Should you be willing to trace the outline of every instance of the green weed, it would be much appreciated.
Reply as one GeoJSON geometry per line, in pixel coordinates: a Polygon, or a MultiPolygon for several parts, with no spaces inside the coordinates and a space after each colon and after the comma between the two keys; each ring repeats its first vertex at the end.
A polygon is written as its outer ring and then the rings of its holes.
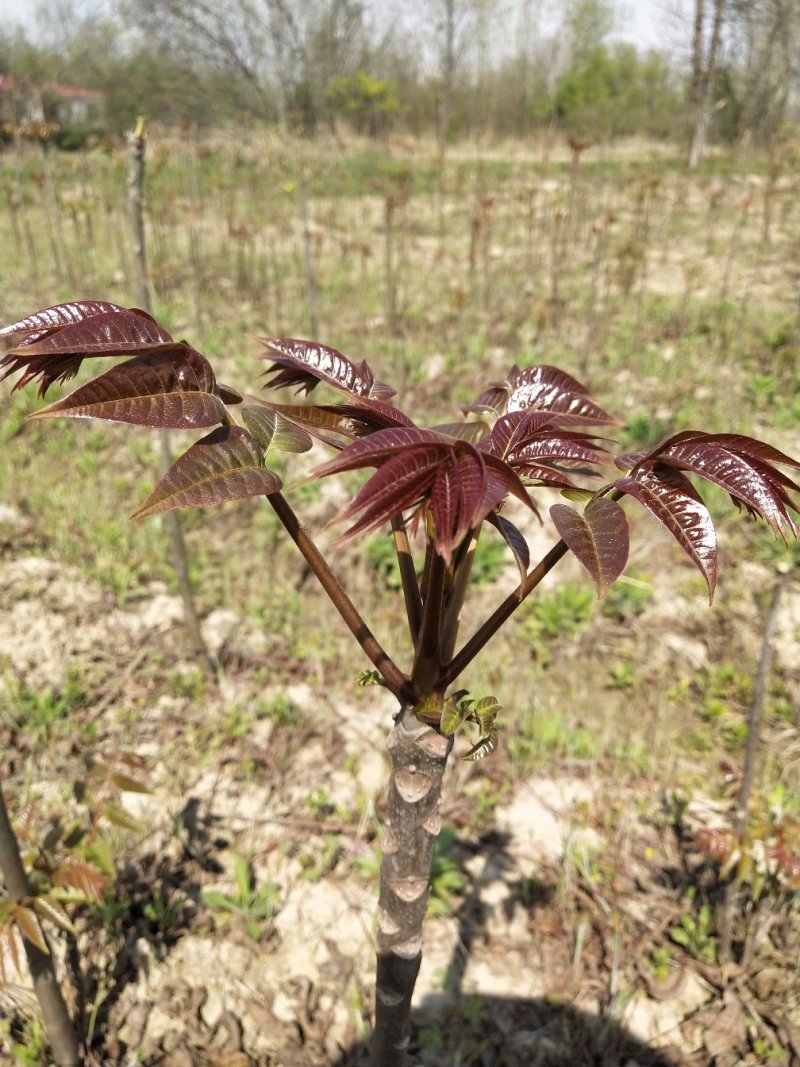
{"type": "Polygon", "coordinates": [[[259,887],[255,886],[250,866],[242,856],[236,856],[234,862],[235,890],[229,894],[218,890],[204,890],[201,896],[202,902],[216,914],[217,921],[229,921],[235,918],[240,919],[247,934],[254,940],[258,940],[263,932],[264,924],[274,917],[279,907],[278,885],[270,881],[259,887]]]}

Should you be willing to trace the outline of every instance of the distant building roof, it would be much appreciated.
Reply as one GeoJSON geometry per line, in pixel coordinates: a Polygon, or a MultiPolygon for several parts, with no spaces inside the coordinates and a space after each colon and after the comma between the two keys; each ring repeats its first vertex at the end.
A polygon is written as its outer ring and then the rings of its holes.
{"type": "Polygon", "coordinates": [[[0,92],[31,91],[54,96],[60,99],[79,99],[100,101],[106,96],[103,92],[86,88],[48,83],[36,86],[19,83],[9,75],[0,73],[0,92]]]}

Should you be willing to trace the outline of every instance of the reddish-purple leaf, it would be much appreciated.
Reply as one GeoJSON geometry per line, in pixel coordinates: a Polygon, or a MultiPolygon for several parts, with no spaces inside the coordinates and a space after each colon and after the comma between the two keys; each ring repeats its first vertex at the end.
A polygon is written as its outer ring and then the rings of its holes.
{"type": "MultiPolygon", "coordinates": [[[[135,309],[121,309],[114,312],[101,313],[51,332],[37,341],[18,346],[28,359],[35,356],[70,355],[90,356],[146,350],[172,342],[171,336],[148,315],[135,309]]],[[[11,349],[9,354],[16,353],[17,349],[11,349]]]]}
{"type": "Polygon", "coordinates": [[[358,533],[376,529],[403,511],[420,503],[424,494],[430,489],[442,458],[440,450],[435,445],[427,447],[422,446],[402,452],[385,462],[365,484],[353,500],[336,519],[345,521],[361,512],[361,518],[337,540],[342,543],[358,533]]]}
{"type": "Polygon", "coordinates": [[[340,454],[316,469],[315,474],[320,477],[370,466],[377,466],[399,453],[403,453],[419,446],[430,446],[437,450],[440,456],[444,456],[454,444],[435,431],[414,427],[398,427],[377,431],[348,445],[340,454]]]}
{"type": "Polygon", "coordinates": [[[23,937],[38,948],[44,955],[49,953],[38,918],[34,910],[19,903],[12,909],[12,918],[23,937]]]}
{"type": "Polygon", "coordinates": [[[244,398],[240,393],[231,386],[218,382],[217,387],[221,400],[227,405],[237,405],[242,403],[244,398]]]}
{"type": "Polygon", "coordinates": [[[192,429],[213,426],[225,419],[225,406],[215,391],[216,383],[211,366],[203,356],[187,346],[168,346],[168,351],[162,350],[125,361],[77,389],[66,397],[35,413],[33,417],[42,418],[60,416],[91,418],[155,427],[192,429]]]}
{"type": "Polygon", "coordinates": [[[138,518],[183,507],[213,505],[229,501],[277,492],[281,486],[280,478],[264,467],[263,452],[251,434],[243,428],[224,425],[195,444],[175,462],[152,491],[143,505],[133,516],[138,518]]]}
{"type": "Polygon", "coordinates": [[[740,435],[722,434],[707,434],[701,431],[684,431],[667,439],[640,459],[630,473],[634,478],[639,468],[650,466],[658,462],[695,473],[726,490],[735,501],[765,519],[775,534],[787,541],[787,535],[798,537],[798,527],[790,512],[799,510],[797,505],[786,492],[787,488],[800,490],[796,484],[772,464],[777,462],[799,468],[800,463],[760,441],[740,435]]]}
{"type": "Polygon", "coordinates": [[[435,541],[437,550],[449,565],[454,550],[477,523],[502,500],[506,493],[505,486],[496,482],[487,500],[487,473],[485,464],[480,452],[466,443],[459,443],[463,446],[454,448],[448,461],[440,464],[431,491],[430,509],[435,527],[435,541]]]}
{"type": "Polygon", "coordinates": [[[561,537],[592,577],[599,597],[603,596],[624,570],[627,561],[629,548],[629,530],[623,509],[615,502],[602,497],[591,500],[582,513],[564,504],[556,504],[551,507],[550,514],[561,537]]]}
{"type": "Polygon", "coordinates": [[[709,600],[713,599],[717,573],[717,549],[716,534],[711,517],[699,494],[686,476],[676,469],[657,462],[651,467],[638,467],[630,476],[616,481],[615,486],[639,502],[666,527],[701,572],[708,586],[709,600]]]}
{"type": "Polygon", "coordinates": [[[168,346],[177,347],[168,333],[147,314],[136,309],[119,309],[99,312],[82,320],[48,331],[32,341],[30,335],[0,359],[1,380],[21,371],[22,375],[13,388],[18,389],[39,378],[40,382],[39,395],[43,396],[54,382],[66,380],[76,374],[84,358],[95,356],[117,356],[135,353],[144,354],[168,346]]]}
{"type": "Polygon", "coordinates": [[[304,429],[279,413],[261,404],[256,405],[246,405],[242,410],[242,418],[247,428],[265,452],[274,447],[280,451],[299,453],[309,451],[313,444],[312,436],[304,429]]]}
{"type": "Polygon", "coordinates": [[[494,412],[498,414],[534,409],[550,411],[585,421],[601,423],[612,423],[616,421],[591,399],[585,386],[572,376],[554,366],[538,365],[521,370],[513,366],[505,381],[492,383],[486,391],[472,404],[462,408],[464,412],[494,412]]]}
{"type": "Polygon", "coordinates": [[[339,518],[348,519],[360,513],[360,518],[345,534],[342,541],[362,531],[374,529],[408,508],[418,506],[432,518],[436,550],[449,562],[454,551],[470,530],[474,528],[511,492],[519,495],[529,506],[534,507],[513,471],[495,457],[483,456],[468,442],[444,439],[432,431],[403,428],[379,432],[351,445],[317,472],[322,475],[374,465],[379,467],[339,518]]]}
{"type": "Polygon", "coordinates": [[[440,424],[430,427],[431,430],[451,439],[464,440],[476,445],[483,441],[489,432],[488,423],[480,422],[460,422],[440,424]]]}
{"type": "Polygon", "coordinates": [[[34,313],[5,327],[0,330],[0,353],[4,353],[15,347],[31,344],[48,334],[68,325],[72,325],[102,314],[122,312],[128,309],[106,301],[87,300],[60,304],[34,313]]]}
{"type": "Polygon", "coordinates": [[[541,365],[524,369],[518,376],[508,397],[506,408],[509,413],[517,411],[533,409],[553,412],[596,423],[612,423],[617,421],[590,398],[584,386],[571,376],[557,368],[547,365],[541,365]]]}
{"type": "Polygon", "coordinates": [[[283,405],[271,403],[258,399],[257,403],[266,407],[307,430],[312,436],[338,450],[344,447],[351,441],[374,433],[380,429],[405,426],[413,427],[413,422],[398,409],[384,402],[361,398],[350,403],[331,405],[283,405]]]}
{"type": "Polygon", "coordinates": [[[53,885],[63,888],[73,889],[90,899],[98,900],[102,898],[103,891],[108,883],[108,878],[97,867],[90,863],[67,861],[60,866],[51,874],[53,885]]]}
{"type": "Polygon", "coordinates": [[[508,398],[520,373],[518,368],[515,364],[510,370],[506,380],[502,381],[490,382],[488,386],[472,404],[460,407],[463,413],[491,413],[500,414],[505,411],[508,398]]]}
{"type": "Polygon", "coordinates": [[[496,527],[511,550],[520,573],[520,579],[525,580],[530,563],[530,552],[524,537],[517,527],[501,514],[496,512],[488,515],[487,520],[490,524],[496,527]]]}
{"type": "Polygon", "coordinates": [[[273,388],[297,386],[307,392],[313,390],[320,381],[358,397],[370,397],[384,402],[394,395],[395,391],[383,383],[375,381],[373,373],[365,361],[357,365],[336,349],[314,342],[291,338],[259,339],[266,349],[262,357],[273,364],[266,373],[273,376],[267,384],[273,388]]]}

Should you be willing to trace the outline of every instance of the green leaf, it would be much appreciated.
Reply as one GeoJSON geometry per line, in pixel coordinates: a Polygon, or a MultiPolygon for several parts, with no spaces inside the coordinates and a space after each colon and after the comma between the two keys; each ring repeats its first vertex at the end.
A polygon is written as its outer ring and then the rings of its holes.
{"type": "Polygon", "coordinates": [[[234,874],[240,901],[244,902],[248,901],[251,895],[251,874],[249,864],[242,856],[235,857],[234,874]]]}
{"type": "Polygon", "coordinates": [[[140,834],[145,833],[146,827],[132,815],[120,804],[113,802],[109,802],[103,805],[102,812],[103,816],[111,824],[125,830],[140,834]]]}
{"type": "Polygon", "coordinates": [[[488,735],[493,725],[498,714],[502,710],[497,700],[494,696],[487,696],[476,703],[473,713],[483,735],[488,735]]]}
{"type": "Polygon", "coordinates": [[[139,518],[184,507],[213,505],[225,502],[278,492],[282,482],[275,474],[264,467],[262,451],[255,439],[247,430],[234,426],[222,426],[194,445],[176,461],[152,491],[143,505],[133,516],[139,518]]]}
{"type": "Polygon", "coordinates": [[[47,896],[38,896],[33,899],[33,907],[40,917],[47,919],[69,934],[76,935],[76,930],[63,906],[57,899],[47,896]]]}
{"type": "Polygon", "coordinates": [[[139,794],[150,794],[153,790],[144,782],[127,774],[120,772],[114,772],[111,776],[111,781],[114,786],[124,792],[131,792],[139,794]]]}
{"type": "Polygon", "coordinates": [[[462,758],[469,761],[479,761],[487,756],[496,749],[498,741],[498,732],[496,727],[492,727],[486,736],[481,737],[479,740],[462,758]]]}
{"type": "Polygon", "coordinates": [[[242,418],[247,428],[265,452],[272,448],[291,453],[300,453],[308,451],[313,446],[313,439],[308,432],[279,413],[265,406],[259,405],[246,405],[242,410],[242,418]]]}
{"type": "Polygon", "coordinates": [[[465,719],[469,711],[470,701],[458,701],[451,697],[446,702],[443,710],[440,723],[440,731],[446,736],[452,736],[465,719]]]}
{"type": "Polygon", "coordinates": [[[239,911],[239,905],[221,891],[213,890],[203,890],[201,894],[201,898],[206,906],[212,909],[229,912],[239,911]]]}

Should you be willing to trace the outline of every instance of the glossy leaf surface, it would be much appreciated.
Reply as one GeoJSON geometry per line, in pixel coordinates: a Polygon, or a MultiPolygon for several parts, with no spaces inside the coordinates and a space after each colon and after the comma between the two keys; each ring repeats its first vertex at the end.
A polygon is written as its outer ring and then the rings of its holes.
{"type": "Polygon", "coordinates": [[[564,504],[556,504],[551,507],[550,514],[561,537],[592,577],[599,597],[603,596],[624,570],[629,553],[629,529],[623,509],[615,502],[601,497],[590,501],[582,513],[564,504]]]}
{"type": "Polygon", "coordinates": [[[281,486],[280,478],[264,467],[262,450],[249,432],[239,427],[225,426],[214,431],[193,446],[177,460],[156,486],[134,517],[142,517],[183,507],[216,505],[228,501],[277,492],[281,486]]]}
{"type": "Polygon", "coordinates": [[[537,365],[521,370],[513,366],[505,382],[493,382],[473,404],[463,407],[463,411],[504,413],[531,410],[550,411],[584,421],[600,423],[612,423],[617,421],[592,400],[585,386],[576,379],[558,368],[548,365],[537,365]]]}
{"type": "Polygon", "coordinates": [[[643,505],[675,538],[703,575],[709,592],[709,600],[713,599],[717,574],[717,537],[711,517],[701,497],[688,478],[679,471],[662,463],[657,463],[650,467],[640,467],[630,476],[616,481],[615,486],[643,505]]]}
{"type": "Polygon", "coordinates": [[[39,395],[43,396],[55,381],[65,381],[76,374],[84,358],[95,356],[117,356],[150,352],[168,345],[175,345],[170,335],[147,314],[137,309],[124,309],[112,304],[116,311],[99,311],[80,320],[44,332],[35,336],[29,333],[0,359],[0,381],[18,372],[22,375],[13,388],[18,389],[37,379],[40,381],[39,395]]]}
{"type": "Polygon", "coordinates": [[[258,402],[307,430],[313,437],[339,450],[354,440],[387,428],[400,427],[414,427],[413,423],[403,412],[389,404],[379,401],[360,399],[349,403],[326,405],[281,405],[258,400],[258,402]]]}
{"type": "Polygon", "coordinates": [[[481,449],[502,459],[526,480],[560,488],[570,488],[574,485],[569,476],[569,471],[597,476],[590,466],[585,472],[578,469],[578,464],[598,465],[607,461],[607,450],[597,442],[595,435],[576,429],[576,421],[555,413],[535,411],[519,411],[502,416],[493,427],[490,436],[480,445],[481,449]]]}
{"type": "Polygon", "coordinates": [[[32,344],[49,333],[68,325],[72,325],[99,315],[127,311],[125,307],[106,301],[87,300],[59,304],[37,312],[0,329],[0,353],[4,353],[17,346],[32,344]]]}
{"type": "Polygon", "coordinates": [[[799,528],[790,512],[799,509],[786,490],[800,491],[800,487],[773,465],[779,463],[800,469],[799,462],[758,440],[741,435],[727,434],[710,434],[699,431],[685,431],[671,437],[640,458],[629,474],[635,478],[639,469],[659,462],[695,473],[726,490],[735,502],[766,521],[775,534],[787,540],[788,536],[797,537],[799,528]]]}
{"type": "Polygon", "coordinates": [[[180,429],[205,428],[221,423],[225,417],[225,405],[215,393],[215,378],[209,362],[196,351],[185,346],[176,349],[169,345],[169,351],[161,351],[128,360],[110,369],[64,398],[35,413],[34,418],[62,416],[94,418],[146,426],[180,429]]]}
{"type": "Polygon", "coordinates": [[[498,512],[487,515],[487,522],[496,527],[512,552],[519,571],[521,580],[525,579],[530,563],[530,551],[524,537],[518,528],[504,516],[498,512]]]}
{"type": "Polygon", "coordinates": [[[304,429],[275,411],[263,405],[244,405],[241,414],[246,427],[265,452],[272,448],[291,453],[302,453],[307,451],[314,445],[311,435],[304,429]]]}
{"type": "Polygon", "coordinates": [[[262,357],[273,364],[266,374],[272,376],[267,384],[274,389],[295,386],[310,393],[320,381],[358,397],[370,397],[381,400],[388,400],[396,392],[390,387],[376,380],[366,361],[356,364],[334,348],[313,342],[294,338],[259,339],[266,348],[262,357]]]}

